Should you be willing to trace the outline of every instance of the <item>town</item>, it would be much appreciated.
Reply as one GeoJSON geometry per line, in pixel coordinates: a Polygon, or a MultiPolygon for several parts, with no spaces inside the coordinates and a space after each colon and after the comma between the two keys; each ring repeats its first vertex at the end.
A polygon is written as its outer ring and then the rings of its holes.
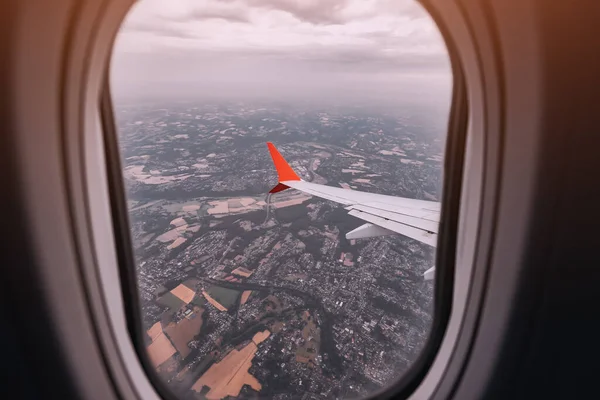
{"type": "Polygon", "coordinates": [[[433,316],[433,283],[422,281],[421,274],[435,263],[435,249],[400,235],[346,241],[344,234],[362,224],[338,205],[292,190],[266,196],[278,181],[264,142],[272,140],[303,179],[328,185],[426,200],[440,200],[444,143],[436,123],[408,111],[403,115],[380,115],[364,110],[312,110],[273,105],[233,104],[187,104],[144,106],[121,106],[116,110],[123,158],[123,175],[128,194],[132,240],[134,244],[143,325],[147,335],[146,347],[151,366],[174,392],[190,398],[218,399],[232,397],[323,398],[360,397],[374,392],[397,379],[417,357],[427,338],[433,316]]]}

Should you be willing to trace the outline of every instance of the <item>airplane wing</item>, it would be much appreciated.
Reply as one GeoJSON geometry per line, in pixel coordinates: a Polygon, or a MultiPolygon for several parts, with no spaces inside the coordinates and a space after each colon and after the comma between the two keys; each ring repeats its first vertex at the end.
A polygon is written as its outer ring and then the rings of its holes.
{"type": "MultiPolygon", "coordinates": [[[[440,212],[440,203],[371,193],[328,186],[304,181],[297,175],[272,143],[267,142],[268,148],[278,173],[279,183],[269,193],[276,193],[289,188],[293,188],[312,195],[339,203],[344,205],[351,215],[366,221],[367,223],[345,234],[347,239],[356,239],[380,236],[392,234],[401,234],[432,246],[436,246],[440,212]]],[[[425,272],[424,276],[426,280],[432,279],[434,274],[434,266],[425,272]]]]}

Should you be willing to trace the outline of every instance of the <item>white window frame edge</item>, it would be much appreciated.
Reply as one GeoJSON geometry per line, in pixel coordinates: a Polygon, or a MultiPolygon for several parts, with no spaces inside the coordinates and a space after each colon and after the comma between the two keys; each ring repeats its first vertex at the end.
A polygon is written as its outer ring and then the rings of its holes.
{"type": "Polygon", "coordinates": [[[480,225],[485,159],[485,138],[484,95],[478,79],[482,74],[476,55],[475,45],[467,28],[467,23],[458,7],[453,1],[437,0],[424,1],[427,6],[434,7],[437,13],[444,21],[435,21],[444,23],[455,45],[453,49],[448,45],[449,51],[454,50],[463,70],[465,88],[468,105],[468,122],[464,161],[464,165],[459,216],[459,223],[456,241],[456,253],[452,307],[445,334],[437,354],[425,377],[409,399],[415,400],[432,398],[438,389],[455,353],[466,316],[467,305],[472,299],[471,292],[480,225]]]}
{"type": "Polygon", "coordinates": [[[128,329],[122,292],[112,219],[105,154],[105,146],[100,115],[101,98],[106,66],[112,50],[114,36],[121,24],[123,18],[135,3],[129,0],[87,1],[80,11],[83,16],[94,13],[97,26],[96,32],[84,48],[88,50],[87,68],[84,85],[81,89],[83,99],[81,127],[83,131],[80,151],[83,151],[83,180],[85,184],[88,218],[95,265],[95,275],[88,270],[84,277],[96,282],[89,282],[88,289],[94,293],[94,283],[100,287],[100,295],[90,302],[92,313],[101,314],[109,326],[97,327],[103,348],[109,354],[104,360],[114,383],[118,386],[119,395],[128,398],[133,394],[140,399],[161,399],[154,386],[150,381],[137,354],[128,329]],[[101,4],[97,10],[91,7],[95,4],[101,4]]]}

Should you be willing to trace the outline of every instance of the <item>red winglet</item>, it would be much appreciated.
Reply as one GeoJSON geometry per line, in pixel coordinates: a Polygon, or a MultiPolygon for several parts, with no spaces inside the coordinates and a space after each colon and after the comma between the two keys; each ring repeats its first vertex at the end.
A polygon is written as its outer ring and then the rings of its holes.
{"type": "Polygon", "coordinates": [[[271,142],[267,142],[267,145],[275,166],[278,173],[279,182],[288,181],[297,181],[301,180],[300,178],[293,170],[276,148],[271,142]]]}

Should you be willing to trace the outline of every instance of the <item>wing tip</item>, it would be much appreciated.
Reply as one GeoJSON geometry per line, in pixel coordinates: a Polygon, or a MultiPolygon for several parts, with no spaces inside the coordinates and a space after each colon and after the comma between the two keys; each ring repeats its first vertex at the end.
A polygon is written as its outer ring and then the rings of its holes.
{"type": "Polygon", "coordinates": [[[269,150],[272,160],[278,173],[278,178],[279,182],[286,181],[297,181],[301,180],[300,178],[283,157],[272,142],[267,142],[267,146],[269,150]]]}

